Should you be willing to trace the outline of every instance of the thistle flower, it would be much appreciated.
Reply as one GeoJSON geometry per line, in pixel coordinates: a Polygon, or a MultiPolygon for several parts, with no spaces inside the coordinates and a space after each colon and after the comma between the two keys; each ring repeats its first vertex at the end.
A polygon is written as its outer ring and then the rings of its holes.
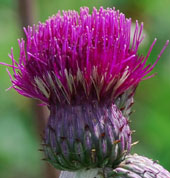
{"type": "MultiPolygon", "coordinates": [[[[37,26],[29,27],[24,29],[26,36],[26,45],[23,39],[19,40],[20,52],[19,63],[14,59],[13,52],[11,52],[12,66],[14,73],[14,80],[11,76],[12,86],[19,94],[29,97],[38,99],[45,103],[50,109],[50,115],[47,127],[45,132],[44,149],[47,160],[51,162],[54,167],[66,170],[75,170],[85,168],[106,167],[116,167],[124,157],[130,150],[131,144],[131,132],[129,127],[127,118],[130,114],[130,110],[133,100],[134,91],[139,83],[146,75],[150,73],[156,64],[167,45],[168,41],[153,65],[145,65],[156,41],[156,38],[152,44],[146,57],[138,54],[138,49],[143,39],[142,33],[143,27],[143,22],[140,26],[137,21],[132,43],[130,39],[131,25],[131,19],[127,19],[124,14],[120,13],[114,9],[104,9],[101,7],[98,12],[94,7],[91,15],[87,7],[80,9],[80,14],[75,11],[63,11],[62,15],[60,11],[54,16],[48,19],[44,24],[40,22],[37,26]]],[[[145,78],[149,78],[153,75],[145,78]]]]}
{"type": "Polygon", "coordinates": [[[158,178],[170,178],[170,172],[169,172],[166,170],[156,162],[149,159],[145,157],[135,154],[133,155],[128,155],[124,161],[114,170],[107,175],[108,177],[109,178],[130,178],[151,178],[149,177],[158,178]]]}

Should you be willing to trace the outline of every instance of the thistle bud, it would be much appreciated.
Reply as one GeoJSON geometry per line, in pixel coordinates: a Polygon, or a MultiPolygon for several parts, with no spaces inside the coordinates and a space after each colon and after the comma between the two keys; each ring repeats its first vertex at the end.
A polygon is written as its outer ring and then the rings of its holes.
{"type": "Polygon", "coordinates": [[[115,170],[111,171],[110,172],[107,176],[108,176],[108,178],[146,178],[170,178],[170,172],[165,169],[160,165],[157,162],[153,161],[152,160],[145,157],[135,154],[133,155],[128,155],[126,158],[115,170]]]}

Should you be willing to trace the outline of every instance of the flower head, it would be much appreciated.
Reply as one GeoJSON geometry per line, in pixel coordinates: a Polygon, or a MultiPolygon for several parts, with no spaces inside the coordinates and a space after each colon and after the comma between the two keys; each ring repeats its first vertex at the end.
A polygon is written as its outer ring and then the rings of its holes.
{"type": "Polygon", "coordinates": [[[79,13],[75,11],[63,11],[62,15],[60,11],[54,16],[48,19],[44,24],[40,23],[36,26],[25,28],[26,40],[26,45],[23,39],[19,40],[20,52],[19,64],[14,58],[11,52],[12,66],[14,73],[14,80],[11,76],[12,83],[12,87],[22,95],[33,98],[37,98],[47,104],[50,110],[50,115],[47,127],[45,131],[44,150],[48,161],[58,169],[75,170],[86,168],[105,167],[116,167],[130,150],[131,146],[131,132],[127,120],[133,100],[134,90],[142,79],[153,69],[167,45],[168,41],[153,65],[146,65],[147,60],[156,41],[153,42],[146,57],[138,54],[138,48],[143,39],[142,34],[143,24],[139,25],[137,21],[132,43],[130,39],[131,27],[131,19],[127,19],[124,14],[120,13],[114,9],[104,9],[101,7],[98,11],[94,8],[91,15],[88,8],[81,8],[79,13]]]}
{"type": "Polygon", "coordinates": [[[19,40],[20,52],[19,64],[14,60],[13,53],[11,53],[12,65],[14,72],[14,79],[12,79],[13,87],[21,94],[25,96],[39,99],[48,105],[52,103],[68,103],[68,104],[80,102],[84,102],[85,99],[89,100],[108,101],[115,102],[116,99],[128,90],[136,87],[141,80],[152,70],[159,59],[167,44],[166,44],[158,58],[154,64],[145,65],[151,51],[156,41],[153,42],[146,57],[138,54],[138,48],[143,39],[142,33],[143,27],[143,23],[139,26],[137,21],[133,37],[132,46],[130,41],[131,25],[131,19],[125,18],[125,15],[113,9],[108,8],[106,10],[101,7],[98,12],[94,7],[92,14],[89,14],[89,9],[85,7],[80,9],[80,14],[75,11],[63,11],[62,16],[60,12],[50,18],[44,23],[40,23],[36,26],[30,27],[24,29],[26,36],[26,45],[23,39],[19,40]]]}

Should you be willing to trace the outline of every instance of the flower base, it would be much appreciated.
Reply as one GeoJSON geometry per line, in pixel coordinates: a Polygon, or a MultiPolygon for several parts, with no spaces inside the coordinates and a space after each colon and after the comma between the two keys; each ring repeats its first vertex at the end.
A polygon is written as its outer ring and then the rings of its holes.
{"type": "Polygon", "coordinates": [[[47,127],[45,131],[44,149],[46,158],[56,169],[70,171],[88,170],[90,169],[108,167],[113,168],[117,167],[126,155],[130,151],[131,145],[131,132],[128,124],[128,120],[124,117],[119,109],[115,105],[106,103],[100,104],[97,101],[92,103],[84,103],[81,105],[69,106],[71,105],[60,106],[56,107],[56,106],[50,108],[50,116],[47,127]]]}

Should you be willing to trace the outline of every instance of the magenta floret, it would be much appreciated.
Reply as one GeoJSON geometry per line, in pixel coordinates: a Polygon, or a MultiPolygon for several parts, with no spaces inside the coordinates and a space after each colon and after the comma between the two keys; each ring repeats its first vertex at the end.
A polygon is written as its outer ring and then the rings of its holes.
{"type": "Polygon", "coordinates": [[[147,56],[138,55],[138,49],[144,37],[142,36],[143,24],[139,25],[137,21],[134,33],[132,43],[130,39],[131,27],[131,19],[127,19],[124,14],[120,13],[114,9],[107,8],[106,10],[101,7],[98,11],[94,8],[91,15],[88,8],[86,7],[80,9],[80,14],[75,11],[63,11],[62,14],[59,12],[50,18],[44,23],[40,23],[36,26],[30,27],[24,29],[26,36],[26,43],[23,39],[19,40],[20,51],[19,64],[14,59],[12,51],[11,53],[12,65],[14,72],[14,79],[12,79],[13,86],[21,95],[42,100],[45,104],[56,103],[71,103],[75,101],[77,97],[81,100],[81,98],[103,100],[107,100],[114,101],[115,98],[129,89],[129,88],[137,86],[140,81],[153,69],[167,45],[168,45],[168,40],[154,64],[145,65],[147,60],[156,41],[155,39],[149,50],[147,56]]]}

